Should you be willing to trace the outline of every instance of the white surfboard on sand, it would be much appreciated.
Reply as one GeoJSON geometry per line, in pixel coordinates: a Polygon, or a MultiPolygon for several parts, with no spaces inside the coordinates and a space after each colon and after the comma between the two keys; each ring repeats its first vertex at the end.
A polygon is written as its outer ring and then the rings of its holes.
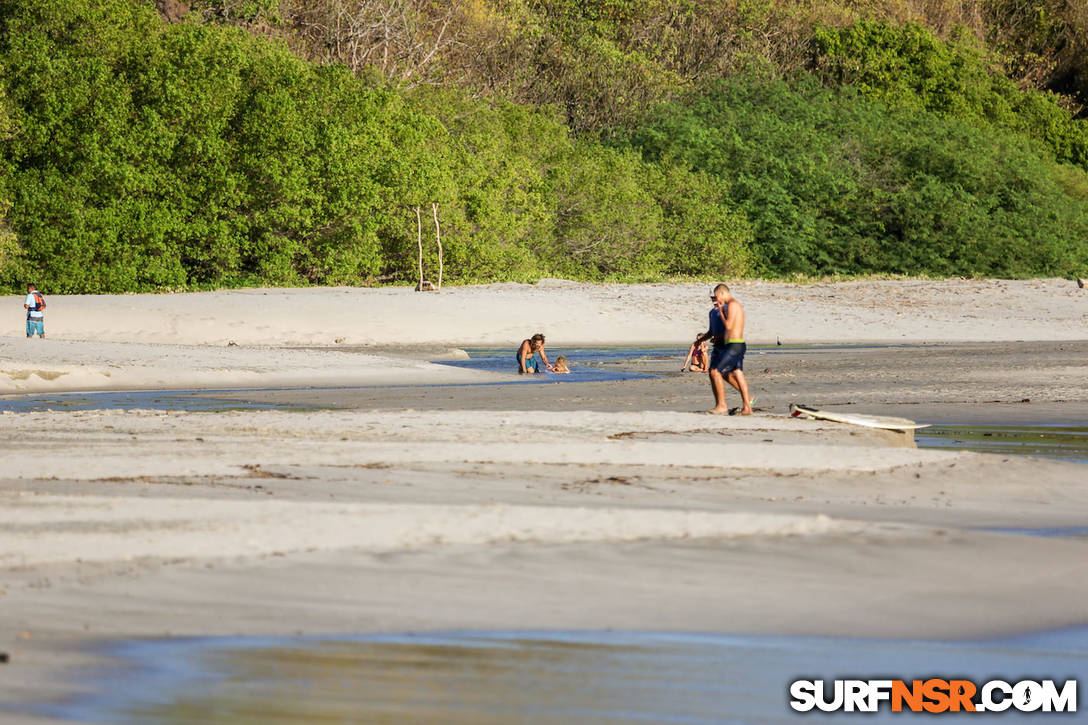
{"type": "Polygon", "coordinates": [[[791,417],[803,416],[809,418],[862,426],[866,427],[902,431],[915,430],[930,426],[927,424],[920,424],[905,418],[848,413],[837,413],[820,410],[812,407],[795,404],[790,404],[791,417]]]}

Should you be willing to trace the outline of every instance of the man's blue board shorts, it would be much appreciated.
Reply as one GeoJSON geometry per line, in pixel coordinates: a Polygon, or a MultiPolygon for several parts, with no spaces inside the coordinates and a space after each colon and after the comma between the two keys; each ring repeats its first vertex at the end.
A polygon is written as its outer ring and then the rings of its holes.
{"type": "Polygon", "coordinates": [[[725,375],[735,370],[743,370],[743,360],[746,350],[746,343],[741,342],[739,343],[729,343],[723,346],[714,346],[711,353],[710,362],[710,368],[718,370],[721,374],[725,375]]]}
{"type": "Polygon", "coordinates": [[[40,319],[38,320],[34,320],[28,319],[26,322],[26,332],[27,336],[39,335],[44,335],[44,321],[40,319]]]}
{"type": "MultiPolygon", "coordinates": [[[[538,353],[536,353],[525,359],[525,367],[527,372],[539,373],[543,363],[542,359],[538,353]]],[[[519,373],[521,368],[521,356],[520,351],[514,355],[518,363],[518,367],[519,373]]]]}

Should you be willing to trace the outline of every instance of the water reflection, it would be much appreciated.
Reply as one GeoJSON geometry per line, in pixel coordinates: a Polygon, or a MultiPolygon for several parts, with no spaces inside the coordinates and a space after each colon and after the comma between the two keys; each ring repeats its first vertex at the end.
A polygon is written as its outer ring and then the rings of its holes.
{"type": "MultiPolygon", "coordinates": [[[[0,396],[0,412],[8,411],[18,413],[54,411],[129,410],[163,410],[197,412],[223,412],[235,410],[270,410],[274,409],[303,410],[302,406],[288,406],[229,398],[216,398],[207,391],[193,390],[118,391],[73,393],[58,393],[47,395],[26,395],[0,396]]],[[[211,391],[222,394],[245,394],[247,389],[211,391]]]]}
{"type": "Polygon", "coordinates": [[[439,364],[489,372],[508,374],[511,379],[505,382],[546,382],[550,383],[587,382],[603,382],[653,378],[657,375],[627,369],[631,366],[649,362],[659,362],[675,360],[677,370],[684,359],[684,351],[668,348],[586,348],[548,349],[547,354],[551,362],[561,355],[567,358],[571,372],[561,375],[545,372],[529,375],[519,375],[515,354],[512,350],[485,348],[467,350],[470,356],[468,360],[438,361],[439,364]]]}
{"type": "MultiPolygon", "coordinates": [[[[950,642],[803,637],[610,632],[476,632],[331,638],[203,639],[123,642],[109,651],[125,663],[124,670],[99,678],[100,696],[41,714],[114,723],[417,723],[587,723],[705,723],[856,722],[857,715],[794,714],[787,706],[788,683],[796,678],[877,677],[928,677],[940,672],[982,680],[998,676],[1011,680],[1042,676],[1065,679],[1088,674],[1088,630],[1082,629],[990,641],[950,642]]],[[[866,722],[899,722],[903,715],[886,712],[863,716],[866,722]]],[[[1010,713],[1002,721],[1017,722],[1020,717],[1010,713]]]]}
{"type": "Polygon", "coordinates": [[[1088,426],[1006,425],[935,425],[915,432],[915,439],[918,447],[951,448],[1006,455],[1025,455],[1088,464],[1088,426]]]}

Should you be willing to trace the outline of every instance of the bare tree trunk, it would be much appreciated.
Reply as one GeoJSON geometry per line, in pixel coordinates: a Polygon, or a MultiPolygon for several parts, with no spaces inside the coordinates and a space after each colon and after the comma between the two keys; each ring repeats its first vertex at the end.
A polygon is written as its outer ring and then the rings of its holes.
{"type": "Polygon", "coordinates": [[[415,210],[417,218],[417,237],[419,260],[419,285],[417,289],[421,291],[423,288],[423,253],[421,225],[421,210],[419,206],[415,206],[415,210]]]}
{"type": "Polygon", "coordinates": [[[438,262],[439,268],[437,282],[437,289],[441,289],[443,274],[443,254],[439,221],[438,214],[439,205],[436,203],[432,203],[432,208],[434,216],[434,220],[436,229],[436,237],[438,248],[438,262]]]}
{"type": "MultiPolygon", "coordinates": [[[[382,12],[383,44],[382,67],[383,74],[388,74],[389,58],[390,54],[391,36],[390,24],[387,12],[382,12]]],[[[422,280],[422,271],[421,278],[422,280]]]]}

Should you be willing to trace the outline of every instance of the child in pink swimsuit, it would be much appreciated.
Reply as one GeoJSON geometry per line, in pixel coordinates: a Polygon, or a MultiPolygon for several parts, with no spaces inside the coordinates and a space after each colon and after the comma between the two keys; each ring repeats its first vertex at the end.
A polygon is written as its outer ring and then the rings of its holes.
{"type": "Polygon", "coordinates": [[[700,333],[690,347],[681,371],[687,371],[704,373],[708,371],[707,362],[707,344],[705,340],[700,340],[704,336],[700,333]]]}

